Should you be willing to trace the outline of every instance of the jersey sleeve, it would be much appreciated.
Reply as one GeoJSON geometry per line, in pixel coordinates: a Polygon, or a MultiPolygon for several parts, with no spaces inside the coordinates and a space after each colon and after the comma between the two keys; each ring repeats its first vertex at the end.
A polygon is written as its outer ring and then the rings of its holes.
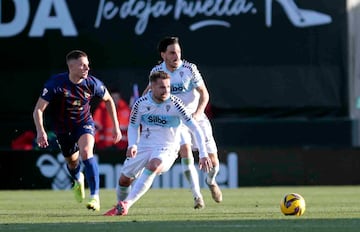
{"type": "Polygon", "coordinates": [[[204,85],[204,81],[202,76],[197,67],[195,64],[184,61],[184,65],[189,67],[190,70],[192,74],[192,82],[195,87],[195,88],[200,86],[204,85]]]}
{"type": "Polygon", "coordinates": [[[43,99],[49,102],[50,102],[54,95],[55,82],[54,81],[54,76],[47,81],[45,83],[40,96],[43,99]]]}
{"type": "Polygon", "coordinates": [[[94,77],[93,76],[94,84],[94,95],[100,98],[103,98],[105,94],[107,88],[106,87],[103,82],[98,79],[94,77]]]}
{"type": "Polygon", "coordinates": [[[199,147],[199,156],[200,158],[207,157],[208,155],[206,149],[205,142],[205,138],[203,133],[200,127],[196,121],[186,109],[182,101],[178,98],[174,96],[172,96],[172,100],[173,100],[175,105],[179,112],[181,119],[186,126],[191,130],[199,147]]]}
{"type": "Polygon", "coordinates": [[[142,97],[143,98],[139,98],[134,104],[131,111],[130,116],[130,122],[129,122],[127,134],[128,138],[128,147],[131,147],[138,144],[140,135],[139,129],[141,120],[141,116],[139,110],[140,105],[144,98],[142,97]]]}
{"type": "Polygon", "coordinates": [[[191,120],[186,124],[187,126],[192,132],[194,136],[196,143],[199,147],[199,157],[201,158],[206,157],[208,156],[205,143],[205,138],[202,131],[200,127],[195,119],[191,118],[191,120]]]}

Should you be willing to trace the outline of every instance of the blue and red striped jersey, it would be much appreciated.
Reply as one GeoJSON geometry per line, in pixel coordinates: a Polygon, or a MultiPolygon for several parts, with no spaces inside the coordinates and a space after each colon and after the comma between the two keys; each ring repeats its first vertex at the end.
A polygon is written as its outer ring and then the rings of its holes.
{"type": "Polygon", "coordinates": [[[81,83],[77,84],[72,83],[69,78],[69,72],[54,75],[46,82],[42,92],[41,97],[52,105],[53,113],[53,120],[54,131],[57,133],[65,133],[70,132],[77,127],[84,124],[93,123],[90,108],[90,101],[95,96],[103,98],[106,88],[102,81],[91,75],[84,79],[81,83]]]}

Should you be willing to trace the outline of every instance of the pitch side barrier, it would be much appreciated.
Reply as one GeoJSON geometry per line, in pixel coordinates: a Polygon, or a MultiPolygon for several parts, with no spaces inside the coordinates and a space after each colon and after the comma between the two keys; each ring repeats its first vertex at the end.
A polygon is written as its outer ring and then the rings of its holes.
{"type": "MultiPolygon", "coordinates": [[[[305,148],[301,147],[289,148],[243,148],[235,147],[233,148],[220,149],[219,153],[221,165],[217,181],[222,188],[235,188],[247,186],[296,185],[347,185],[360,184],[360,152],[359,148],[305,148]]],[[[9,151],[0,151],[0,175],[4,176],[0,189],[46,189],[63,190],[71,188],[71,180],[67,173],[63,156],[58,152],[36,151],[9,151]]],[[[121,170],[126,151],[96,151],[96,157],[98,161],[101,180],[101,188],[113,189],[121,170]]],[[[185,188],[189,187],[182,173],[182,169],[178,159],[169,172],[156,178],[152,188],[185,188]]],[[[204,174],[200,172],[200,186],[205,188],[204,174]]]]}

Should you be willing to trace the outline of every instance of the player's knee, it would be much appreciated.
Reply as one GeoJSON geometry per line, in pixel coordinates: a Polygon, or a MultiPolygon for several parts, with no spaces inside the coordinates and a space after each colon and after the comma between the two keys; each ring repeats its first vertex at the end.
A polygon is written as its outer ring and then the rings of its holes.
{"type": "Polygon", "coordinates": [[[191,146],[187,144],[185,144],[181,146],[180,149],[179,154],[180,152],[180,157],[183,158],[188,158],[193,157],[192,150],[191,151],[191,146]]]}
{"type": "Polygon", "coordinates": [[[69,168],[71,169],[75,169],[79,164],[80,160],[79,162],[79,156],[77,155],[72,155],[74,156],[66,157],[65,159],[69,168]]]}
{"type": "Polygon", "coordinates": [[[151,160],[150,160],[148,164],[146,166],[147,169],[155,173],[160,173],[162,172],[163,164],[162,166],[162,161],[159,159],[155,158],[151,160]]]}
{"type": "Polygon", "coordinates": [[[86,160],[91,158],[93,157],[93,153],[92,150],[88,149],[84,149],[80,151],[80,155],[82,159],[82,160],[86,160]]]}
{"type": "Polygon", "coordinates": [[[132,179],[123,175],[121,175],[119,179],[119,185],[122,186],[127,187],[131,185],[132,181],[132,179]]]}

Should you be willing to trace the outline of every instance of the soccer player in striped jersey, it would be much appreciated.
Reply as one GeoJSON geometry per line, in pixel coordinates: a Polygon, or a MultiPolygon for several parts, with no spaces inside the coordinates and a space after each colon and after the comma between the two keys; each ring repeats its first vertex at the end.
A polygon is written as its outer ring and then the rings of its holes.
{"type": "MultiPolygon", "coordinates": [[[[158,51],[163,61],[152,69],[151,72],[162,71],[167,72],[171,77],[171,93],[180,98],[184,103],[187,109],[191,112],[193,117],[197,120],[205,136],[207,150],[213,165],[213,167],[207,175],[206,182],[211,192],[213,200],[218,203],[222,201],[222,193],[216,181],[216,177],[219,171],[219,163],[217,146],[213,136],[211,124],[204,112],[209,100],[209,93],[202,77],[196,65],[185,60],[181,60],[181,48],[178,37],[165,37],[158,43],[158,51]]],[[[185,176],[190,183],[194,199],[194,208],[201,208],[205,206],[200,190],[198,174],[195,168],[193,159],[192,148],[196,148],[197,144],[192,141],[192,134],[186,127],[182,132],[182,138],[180,151],[181,161],[185,176]]]]}
{"type": "Polygon", "coordinates": [[[100,97],[105,103],[114,125],[113,134],[113,142],[116,143],[121,139],[121,134],[117,117],[115,105],[112,98],[107,89],[100,80],[89,74],[89,61],[86,53],[79,50],[73,50],[67,54],[66,59],[68,68],[68,72],[58,74],[53,76],[46,82],[34,109],[33,114],[34,121],[37,133],[37,143],[39,147],[46,148],[49,144],[47,135],[44,125],[44,112],[48,105],[52,104],[52,112],[53,126],[57,139],[59,145],[67,163],[67,168],[74,181],[73,191],[78,202],[82,202],[85,197],[84,182],[84,176],[81,170],[80,160],[84,166],[86,180],[90,189],[90,199],[86,206],[89,209],[100,211],[99,186],[99,176],[98,165],[93,156],[94,140],[94,122],[91,115],[90,108],[90,101],[95,96],[100,97]]]}
{"type": "Polygon", "coordinates": [[[149,77],[151,91],[137,100],[134,104],[132,108],[128,130],[128,140],[129,144],[126,154],[127,157],[122,168],[119,183],[122,187],[124,191],[129,190],[125,199],[119,201],[116,206],[105,213],[104,216],[126,215],[130,207],[142,196],[146,193],[151,186],[155,177],[160,174],[168,171],[177,158],[180,146],[180,131],[183,124],[194,132],[194,138],[198,141],[199,149],[199,168],[207,173],[213,165],[208,157],[201,128],[186,109],[182,101],[177,97],[170,94],[170,76],[164,72],[153,72],[149,77]],[[136,179],[134,184],[130,190],[131,183],[136,179]]]}

